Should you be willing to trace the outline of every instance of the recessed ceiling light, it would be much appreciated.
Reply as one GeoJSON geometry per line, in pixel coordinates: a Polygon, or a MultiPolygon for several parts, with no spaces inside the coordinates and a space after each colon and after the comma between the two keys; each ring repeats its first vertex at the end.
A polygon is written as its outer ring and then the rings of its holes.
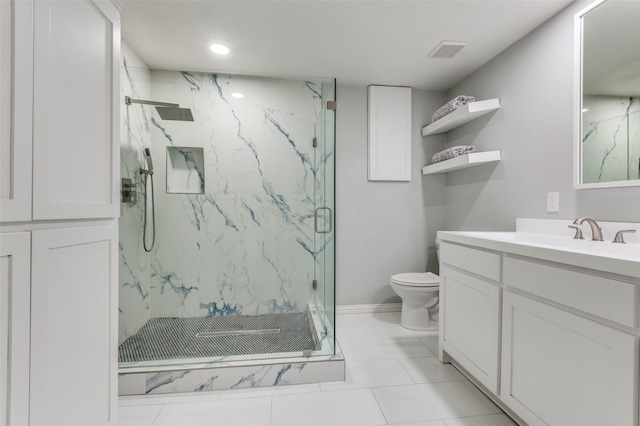
{"type": "Polygon", "coordinates": [[[231,94],[232,97],[237,98],[242,98],[245,96],[241,93],[239,93],[235,92],[231,94]]]}
{"type": "Polygon", "coordinates": [[[209,46],[213,52],[221,55],[225,55],[229,53],[230,49],[226,46],[221,44],[213,44],[209,46]]]}

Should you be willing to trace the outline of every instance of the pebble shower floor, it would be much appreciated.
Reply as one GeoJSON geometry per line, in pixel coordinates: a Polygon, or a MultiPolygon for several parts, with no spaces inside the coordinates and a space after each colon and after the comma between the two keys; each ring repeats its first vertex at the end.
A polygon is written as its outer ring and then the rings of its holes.
{"type": "Polygon", "coordinates": [[[226,316],[183,318],[152,318],[137,332],[119,346],[119,362],[137,362],[181,358],[200,358],[251,354],[293,352],[308,350],[320,350],[320,345],[312,329],[312,321],[308,312],[271,314],[248,316],[226,316]]]}

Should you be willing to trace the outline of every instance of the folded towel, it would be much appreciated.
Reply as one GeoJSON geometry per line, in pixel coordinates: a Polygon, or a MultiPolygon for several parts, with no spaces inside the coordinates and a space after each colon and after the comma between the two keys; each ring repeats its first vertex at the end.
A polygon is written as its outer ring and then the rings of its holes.
{"type": "Polygon", "coordinates": [[[462,107],[467,104],[475,101],[475,97],[471,96],[460,95],[450,101],[446,104],[441,107],[433,114],[432,119],[432,123],[440,119],[450,113],[462,107]]]}
{"type": "Polygon", "coordinates": [[[461,155],[477,151],[474,146],[455,146],[444,150],[436,154],[432,158],[432,162],[435,163],[451,159],[461,155]]]}

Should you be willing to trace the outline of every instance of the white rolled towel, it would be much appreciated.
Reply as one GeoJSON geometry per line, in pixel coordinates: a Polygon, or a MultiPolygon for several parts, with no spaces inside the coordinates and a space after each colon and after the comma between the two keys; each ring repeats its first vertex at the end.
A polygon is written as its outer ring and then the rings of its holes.
{"type": "Polygon", "coordinates": [[[462,146],[455,146],[444,150],[439,152],[432,157],[432,162],[436,163],[454,158],[458,156],[477,151],[475,147],[470,145],[464,145],[462,146]]]}
{"type": "Polygon", "coordinates": [[[459,95],[441,107],[433,114],[432,118],[432,122],[436,121],[467,104],[475,101],[475,97],[471,96],[463,95],[459,95]]]}

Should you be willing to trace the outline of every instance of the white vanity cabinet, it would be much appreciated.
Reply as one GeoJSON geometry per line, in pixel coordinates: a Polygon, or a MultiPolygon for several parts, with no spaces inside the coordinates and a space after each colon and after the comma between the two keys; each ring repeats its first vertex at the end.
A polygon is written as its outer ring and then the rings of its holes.
{"type": "Polygon", "coordinates": [[[503,307],[502,378],[501,400],[529,425],[590,426],[615,425],[637,425],[637,411],[638,395],[637,391],[638,369],[637,337],[609,327],[581,316],[567,312],[539,301],[505,290],[503,307]]]}
{"type": "Polygon", "coordinates": [[[638,381],[638,337],[624,330],[637,327],[637,318],[639,287],[633,283],[634,278],[509,255],[505,255],[503,280],[505,287],[503,303],[502,339],[502,388],[500,397],[510,408],[530,425],[596,426],[601,425],[637,425],[638,381]]]}
{"type": "MultiPolygon", "coordinates": [[[[640,261],[635,254],[617,257],[595,256],[592,251],[572,251],[541,248],[541,244],[504,243],[519,238],[503,238],[494,233],[483,240],[479,233],[438,233],[441,240],[441,312],[440,333],[441,361],[449,360],[460,367],[520,424],[531,426],[639,426],[640,338],[640,273],[640,261]]],[[[613,253],[629,247],[595,246],[613,253]]]]}
{"type": "Polygon", "coordinates": [[[497,282],[500,278],[500,254],[445,243],[439,247],[443,261],[441,271],[440,310],[441,314],[440,329],[440,345],[456,362],[470,373],[483,385],[492,392],[497,394],[499,385],[500,311],[501,289],[497,282]]]}

